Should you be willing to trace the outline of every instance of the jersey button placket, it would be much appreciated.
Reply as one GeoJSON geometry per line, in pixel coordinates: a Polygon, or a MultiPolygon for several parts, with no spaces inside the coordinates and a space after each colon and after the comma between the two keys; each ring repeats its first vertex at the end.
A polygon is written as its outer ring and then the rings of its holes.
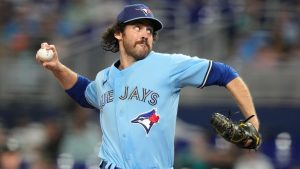
{"type": "Polygon", "coordinates": [[[119,140],[123,154],[123,157],[125,161],[124,162],[128,163],[127,157],[128,157],[126,149],[127,144],[128,146],[127,134],[126,136],[126,131],[127,129],[123,127],[126,126],[125,121],[126,121],[125,112],[122,111],[123,104],[124,101],[119,98],[121,96],[124,89],[124,78],[119,74],[116,78],[115,83],[116,81],[114,88],[116,97],[115,95],[116,100],[117,99],[115,103],[115,113],[117,124],[119,139],[119,140]]]}

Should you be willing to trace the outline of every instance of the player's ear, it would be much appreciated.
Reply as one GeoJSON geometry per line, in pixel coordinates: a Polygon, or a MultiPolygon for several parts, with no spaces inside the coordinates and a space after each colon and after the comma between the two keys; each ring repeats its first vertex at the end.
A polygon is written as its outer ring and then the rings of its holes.
{"type": "Polygon", "coordinates": [[[115,32],[114,35],[114,36],[117,40],[121,40],[122,38],[122,33],[118,31],[119,32],[115,32]]]}

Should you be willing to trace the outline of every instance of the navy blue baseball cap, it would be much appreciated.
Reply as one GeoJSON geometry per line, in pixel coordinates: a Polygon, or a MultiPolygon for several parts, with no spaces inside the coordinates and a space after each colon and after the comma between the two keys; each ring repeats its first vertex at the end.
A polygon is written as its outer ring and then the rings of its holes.
{"type": "Polygon", "coordinates": [[[132,4],[134,5],[129,5],[125,6],[123,10],[120,13],[117,18],[117,21],[120,23],[127,23],[131,21],[135,21],[137,20],[144,19],[148,20],[152,23],[154,31],[162,30],[163,26],[162,22],[155,18],[151,10],[146,5],[142,4],[132,4]]]}

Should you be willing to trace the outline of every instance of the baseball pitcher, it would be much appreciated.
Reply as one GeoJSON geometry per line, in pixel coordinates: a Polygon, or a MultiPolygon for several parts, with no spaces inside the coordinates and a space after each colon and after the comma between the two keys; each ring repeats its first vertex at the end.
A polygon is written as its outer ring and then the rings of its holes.
{"type": "MultiPolygon", "coordinates": [[[[172,169],[174,160],[174,141],[176,121],[180,92],[185,86],[191,86],[202,88],[213,85],[224,86],[231,94],[246,118],[254,116],[246,123],[258,131],[259,123],[249,90],[244,82],[233,68],[225,64],[197,57],[192,57],[182,54],[159,53],[152,50],[153,44],[157,37],[158,32],[163,28],[162,22],[156,18],[148,7],[143,4],[126,5],[116,18],[116,22],[103,33],[102,40],[102,49],[119,54],[119,59],[103,70],[99,71],[93,81],[73,71],[60,62],[58,53],[55,46],[46,42],[41,44],[41,48],[53,51],[53,58],[49,61],[42,61],[37,58],[43,67],[51,71],[68,95],[82,106],[99,110],[100,123],[103,134],[102,139],[102,144],[99,149],[99,157],[103,160],[98,168],[123,169],[172,169]]],[[[240,143],[245,147],[257,147],[258,143],[251,137],[247,137],[240,143]]],[[[222,120],[218,119],[218,125],[222,127],[222,120]]],[[[239,127],[241,131],[246,129],[239,127]]]]}

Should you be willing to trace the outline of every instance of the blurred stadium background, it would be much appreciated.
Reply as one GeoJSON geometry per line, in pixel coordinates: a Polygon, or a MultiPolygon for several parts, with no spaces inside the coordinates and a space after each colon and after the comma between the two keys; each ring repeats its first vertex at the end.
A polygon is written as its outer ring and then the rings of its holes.
{"type": "MultiPolygon", "coordinates": [[[[77,72],[93,79],[99,70],[110,65],[119,56],[103,51],[100,47],[101,32],[112,23],[124,4],[145,3],[150,6],[155,15],[163,21],[165,28],[160,32],[158,41],[155,46],[156,51],[172,53],[181,53],[224,62],[236,68],[248,84],[253,96],[261,122],[262,146],[257,153],[240,150],[216,136],[209,124],[210,114],[216,112],[239,111],[230,95],[220,87],[212,87],[201,89],[188,88],[183,90],[179,109],[175,150],[176,149],[175,168],[206,169],[300,169],[300,163],[300,27],[300,0],[294,0],[145,0],[141,1],[123,0],[0,0],[0,125],[1,169],[96,169],[98,164],[97,154],[101,136],[97,112],[80,108],[67,96],[49,72],[41,68],[34,59],[41,42],[46,41],[57,46],[62,62],[77,72]]],[[[235,114],[232,119],[240,119],[242,114],[235,114]]]]}

